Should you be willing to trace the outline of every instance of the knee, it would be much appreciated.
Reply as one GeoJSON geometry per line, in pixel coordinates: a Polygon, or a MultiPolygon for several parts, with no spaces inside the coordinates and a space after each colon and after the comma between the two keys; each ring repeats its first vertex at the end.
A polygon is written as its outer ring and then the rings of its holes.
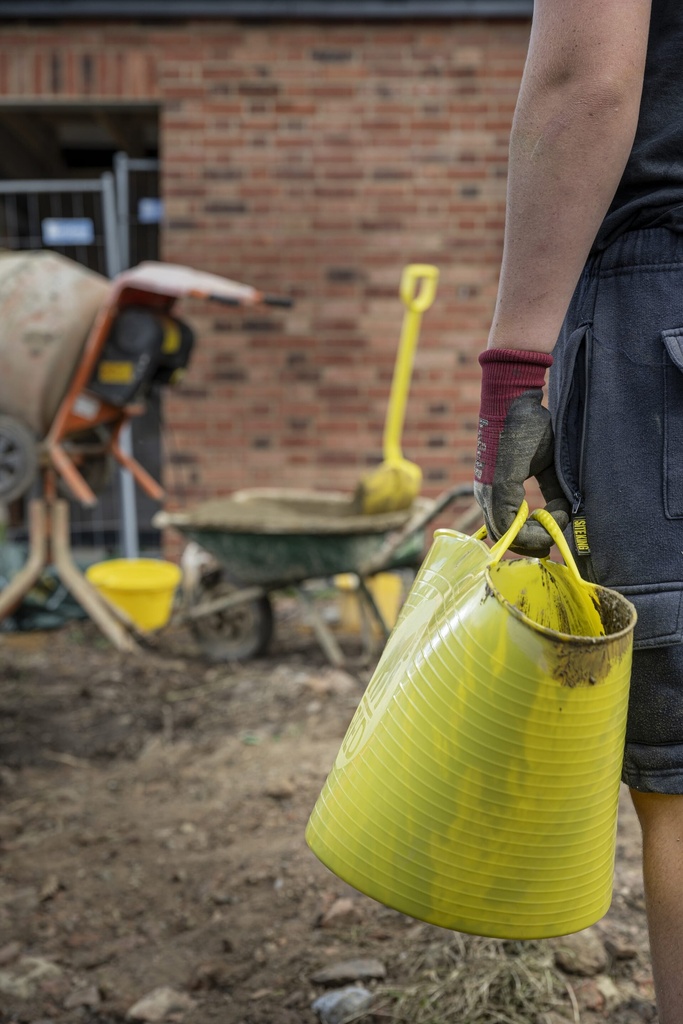
{"type": "Polygon", "coordinates": [[[631,789],[630,793],[644,836],[659,833],[677,833],[683,836],[683,795],[673,795],[638,791],[631,789]]]}

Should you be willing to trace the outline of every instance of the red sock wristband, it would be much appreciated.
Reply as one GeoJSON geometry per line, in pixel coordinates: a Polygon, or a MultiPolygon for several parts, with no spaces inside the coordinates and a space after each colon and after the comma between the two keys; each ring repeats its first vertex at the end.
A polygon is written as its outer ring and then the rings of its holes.
{"type": "Polygon", "coordinates": [[[500,438],[509,408],[513,400],[525,392],[534,389],[542,389],[545,382],[546,371],[553,361],[551,354],[528,350],[488,349],[478,356],[482,371],[481,404],[480,408],[475,466],[475,480],[485,486],[493,483],[500,438]]]}
{"type": "Polygon", "coordinates": [[[486,350],[479,355],[479,362],[482,367],[481,413],[489,417],[505,417],[510,402],[525,391],[534,388],[543,388],[547,369],[552,365],[553,359],[549,353],[526,350],[519,350],[494,348],[486,350]]]}

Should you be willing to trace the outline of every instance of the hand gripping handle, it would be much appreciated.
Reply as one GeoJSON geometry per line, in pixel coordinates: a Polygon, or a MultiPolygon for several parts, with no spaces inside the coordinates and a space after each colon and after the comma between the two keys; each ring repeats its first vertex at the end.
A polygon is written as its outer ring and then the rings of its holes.
{"type": "MultiPolygon", "coordinates": [[[[491,548],[489,565],[494,565],[498,563],[511,545],[528,518],[532,518],[539,522],[546,530],[562,556],[567,567],[571,572],[578,584],[585,588],[593,589],[593,585],[582,577],[578,569],[575,559],[559,526],[551,514],[544,509],[536,509],[529,516],[529,508],[525,500],[521,505],[510,527],[506,532],[491,548]]],[[[485,525],[473,536],[477,539],[483,540],[488,534],[485,525]]]]}

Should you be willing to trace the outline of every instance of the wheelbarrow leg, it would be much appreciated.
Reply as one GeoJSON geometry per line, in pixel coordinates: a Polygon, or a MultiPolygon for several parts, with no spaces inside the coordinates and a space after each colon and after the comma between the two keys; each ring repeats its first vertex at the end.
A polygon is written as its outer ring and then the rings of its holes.
{"type": "MultiPolygon", "coordinates": [[[[359,577],[358,591],[359,593],[359,600],[364,603],[366,608],[370,611],[372,617],[379,627],[382,639],[382,647],[388,639],[390,632],[375,600],[363,577],[359,577]]],[[[374,654],[375,650],[370,650],[367,654],[374,654]]],[[[370,630],[370,636],[372,636],[372,630],[370,630]]]]}
{"type": "Polygon", "coordinates": [[[310,594],[303,588],[297,586],[296,591],[299,599],[305,610],[306,616],[323,651],[332,666],[340,668],[345,666],[346,659],[335,637],[323,621],[310,594]]]}
{"type": "Polygon", "coordinates": [[[104,634],[118,650],[130,653],[139,653],[140,649],[130,633],[120,621],[121,617],[99,594],[75,565],[71,556],[69,546],[69,515],[68,504],[63,500],[56,500],[52,509],[52,536],[54,563],[58,574],[63,583],[104,634]]]}
{"type": "Polygon", "coordinates": [[[359,610],[361,640],[366,664],[369,664],[376,656],[378,652],[378,639],[374,628],[373,619],[366,602],[363,597],[359,587],[355,594],[359,610]]]}
{"type": "Polygon", "coordinates": [[[46,505],[43,499],[32,499],[29,505],[29,555],[26,563],[22,569],[0,593],[0,621],[12,613],[39,579],[45,566],[47,557],[47,526],[46,505]]]}
{"type": "Polygon", "coordinates": [[[359,590],[367,604],[382,634],[384,641],[388,639],[390,631],[378,606],[371,591],[370,591],[364,578],[359,577],[359,590]]]}

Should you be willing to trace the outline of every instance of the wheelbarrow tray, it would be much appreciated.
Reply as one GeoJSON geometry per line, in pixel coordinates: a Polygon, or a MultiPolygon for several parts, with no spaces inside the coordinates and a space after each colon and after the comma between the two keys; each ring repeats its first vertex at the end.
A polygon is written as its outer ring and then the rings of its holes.
{"type": "MultiPolygon", "coordinates": [[[[351,495],[335,492],[319,492],[289,489],[251,489],[237,492],[229,497],[210,500],[188,511],[158,513],[154,522],[159,528],[173,527],[213,555],[225,569],[231,581],[241,586],[258,585],[270,589],[358,570],[380,552],[389,534],[399,530],[422,508],[428,508],[431,503],[419,500],[406,510],[378,515],[358,514],[351,495]]],[[[419,564],[424,546],[424,530],[419,530],[407,537],[384,569],[419,564]]]]}

